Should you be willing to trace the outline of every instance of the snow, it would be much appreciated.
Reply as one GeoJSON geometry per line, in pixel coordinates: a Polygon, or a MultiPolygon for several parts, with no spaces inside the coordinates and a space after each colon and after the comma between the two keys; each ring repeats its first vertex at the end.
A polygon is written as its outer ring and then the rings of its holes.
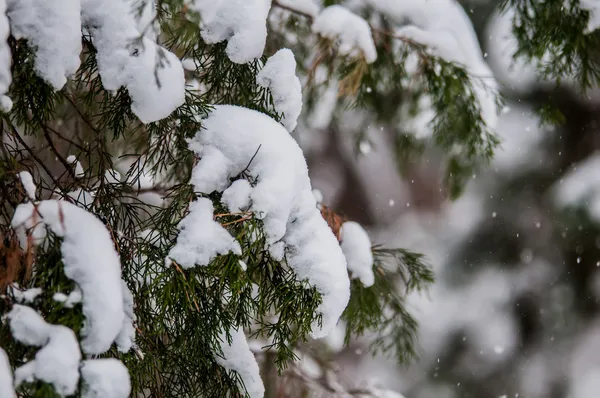
{"type": "Polygon", "coordinates": [[[77,339],[72,330],[62,325],[52,325],[47,323],[32,308],[16,304],[8,314],[12,336],[16,340],[24,344],[43,347],[36,354],[34,359],[15,370],[15,385],[17,386],[26,381],[40,380],[52,384],[56,392],[62,396],[73,395],[77,388],[79,377],[78,367],[81,356],[77,339]]]}
{"type": "Polygon", "coordinates": [[[262,113],[237,106],[215,106],[212,113],[204,120],[203,127],[189,143],[189,147],[201,159],[193,169],[191,182],[197,192],[209,193],[226,189],[231,178],[244,172],[257,183],[250,191],[251,205],[249,210],[262,220],[271,256],[281,258],[285,249],[286,261],[300,280],[306,280],[321,293],[323,301],[318,310],[322,317],[322,326],[314,324],[312,330],[313,337],[323,337],[334,327],[347,304],[349,297],[349,281],[346,268],[346,262],[337,240],[320,213],[313,195],[305,159],[300,147],[281,125],[262,113]]]}
{"type": "Polygon", "coordinates": [[[580,8],[589,11],[590,16],[586,30],[586,34],[591,34],[600,27],[600,2],[597,0],[579,0],[580,8]]]}
{"type": "Polygon", "coordinates": [[[223,193],[222,197],[222,201],[231,212],[245,211],[250,205],[250,195],[252,191],[252,187],[248,181],[244,179],[238,179],[231,184],[223,193]]]}
{"type": "Polygon", "coordinates": [[[364,19],[345,8],[339,5],[332,5],[322,10],[320,14],[315,18],[312,27],[312,31],[327,39],[337,42],[339,45],[338,49],[340,54],[355,57],[360,55],[364,56],[367,63],[373,63],[377,57],[377,53],[373,39],[371,29],[369,25],[364,19]]]}
{"type": "Polygon", "coordinates": [[[314,18],[319,14],[320,8],[318,4],[313,0],[279,0],[278,3],[285,7],[288,7],[292,9],[309,15],[314,18]]]}
{"type": "Polygon", "coordinates": [[[348,271],[350,272],[353,278],[358,278],[365,287],[371,287],[374,283],[373,260],[373,256],[371,248],[371,242],[367,233],[360,224],[352,221],[348,221],[343,224],[341,228],[341,248],[346,258],[348,271]]]}
{"type": "Polygon", "coordinates": [[[30,173],[26,171],[18,172],[18,176],[24,188],[29,199],[33,201],[36,197],[36,186],[30,173]]]}
{"type": "Polygon", "coordinates": [[[257,76],[257,84],[265,88],[269,89],[273,97],[275,111],[283,116],[281,122],[288,131],[292,132],[295,128],[302,109],[302,94],[300,81],[296,75],[296,63],[293,52],[288,49],[281,49],[268,59],[266,63],[257,76]]]}
{"type": "Polygon", "coordinates": [[[76,72],[80,65],[81,39],[80,0],[7,0],[7,15],[10,20],[11,33],[17,39],[26,39],[35,50],[34,68],[38,75],[59,91],[66,83],[68,77],[76,72]]]}
{"type": "Polygon", "coordinates": [[[11,69],[11,51],[7,41],[10,34],[10,28],[8,19],[6,16],[6,0],[0,0],[0,110],[7,113],[12,107],[12,102],[10,98],[5,95],[7,93],[12,80],[11,69]]]}
{"type": "Polygon", "coordinates": [[[124,316],[121,330],[118,335],[115,341],[119,351],[124,353],[129,351],[134,344],[135,336],[135,331],[134,322],[137,320],[134,312],[134,301],[133,296],[125,281],[121,280],[122,287],[124,316]]]}
{"type": "Polygon", "coordinates": [[[228,57],[232,62],[240,64],[247,63],[262,56],[266,42],[267,32],[266,22],[271,4],[271,0],[193,0],[191,6],[195,11],[199,12],[202,20],[201,29],[201,35],[206,44],[213,44],[227,40],[228,44],[226,50],[228,57]]]}
{"type": "Polygon", "coordinates": [[[11,290],[12,294],[16,301],[20,303],[32,303],[42,292],[42,288],[32,288],[24,290],[20,290],[13,286],[12,285],[11,290]]]}
{"type": "Polygon", "coordinates": [[[83,168],[81,164],[74,155],[71,155],[67,157],[66,161],[70,164],[74,164],[74,169],[75,167],[74,173],[76,178],[80,178],[84,177],[84,172],[83,168]]]}
{"type": "Polygon", "coordinates": [[[57,302],[62,303],[67,308],[73,308],[75,304],[80,303],[82,299],[82,295],[80,290],[76,287],[72,292],[67,295],[63,293],[55,293],[53,296],[53,300],[57,302]]]}
{"type": "Polygon", "coordinates": [[[127,368],[119,361],[113,358],[98,359],[86,360],[82,362],[81,372],[81,376],[84,381],[84,389],[83,398],[102,398],[106,397],[117,398],[127,398],[131,391],[131,384],[127,368]]]}
{"type": "Polygon", "coordinates": [[[221,343],[220,348],[223,356],[217,355],[216,362],[228,371],[234,371],[238,373],[250,398],[263,398],[265,390],[260,375],[259,367],[253,354],[249,347],[245,336],[243,330],[232,329],[229,331],[231,338],[231,343],[228,342],[226,334],[222,332],[219,338],[221,343]]]}
{"type": "Polygon", "coordinates": [[[13,379],[10,364],[7,356],[4,350],[0,346],[0,398],[16,398],[16,395],[12,387],[13,385],[13,379]]]}
{"type": "Polygon", "coordinates": [[[184,268],[190,268],[197,265],[202,266],[206,266],[218,255],[224,255],[230,252],[238,255],[242,254],[240,245],[229,233],[229,232],[218,223],[213,220],[213,204],[208,198],[200,198],[189,205],[189,214],[182,219],[178,226],[180,231],[175,245],[170,251],[168,255],[167,263],[171,260],[175,260],[178,264],[184,268]]]}
{"type": "Polygon", "coordinates": [[[407,0],[367,0],[373,7],[399,23],[407,19],[411,20],[411,25],[404,26],[396,30],[396,35],[404,37],[427,47],[431,53],[444,59],[462,66],[470,75],[474,94],[479,102],[483,119],[490,129],[495,129],[497,125],[498,115],[495,99],[497,95],[498,87],[492,72],[484,60],[475,31],[468,16],[460,4],[454,0],[425,0],[421,1],[407,0]]]}
{"type": "MultiPolygon", "coordinates": [[[[82,331],[83,338],[81,343],[83,351],[88,354],[100,354],[108,350],[122,328],[124,316],[120,261],[109,232],[101,221],[89,212],[65,201],[47,200],[39,203],[36,208],[41,221],[55,234],[63,238],[61,248],[65,275],[76,282],[82,293],[83,298],[82,303],[83,311],[86,321],[82,331]]],[[[12,221],[12,226],[16,229],[33,226],[34,207],[30,202],[18,206],[12,221]]]]}
{"type": "Polygon", "coordinates": [[[535,66],[529,62],[522,56],[515,59],[514,56],[518,48],[518,42],[512,31],[512,25],[515,14],[514,8],[508,7],[502,12],[495,12],[491,17],[486,28],[486,34],[487,42],[486,49],[488,53],[488,59],[499,81],[510,86],[511,89],[527,92],[539,80],[535,66]]]}
{"type": "Polygon", "coordinates": [[[92,35],[93,43],[97,50],[96,57],[99,71],[103,85],[106,90],[118,90],[122,85],[126,87],[132,100],[132,110],[143,123],[150,123],[167,117],[185,101],[185,86],[184,71],[180,61],[174,54],[161,47],[146,37],[140,37],[135,16],[127,3],[122,0],[81,0],[82,21],[92,35]]]}

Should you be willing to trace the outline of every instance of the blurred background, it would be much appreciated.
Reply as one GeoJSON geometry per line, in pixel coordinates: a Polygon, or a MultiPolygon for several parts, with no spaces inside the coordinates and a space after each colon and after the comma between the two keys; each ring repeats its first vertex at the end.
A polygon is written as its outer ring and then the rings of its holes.
{"type": "MultiPolygon", "coordinates": [[[[510,29],[510,14],[499,15],[494,0],[462,1],[476,29],[484,56],[498,80],[505,102],[497,132],[502,142],[493,162],[473,175],[463,195],[456,201],[447,200],[442,184],[444,162],[438,150],[425,146],[422,156],[415,157],[399,170],[396,149],[398,129],[378,124],[350,109],[337,109],[333,118],[323,117],[335,104],[336,88],[308,101],[319,102],[295,133],[308,158],[313,185],[322,192],[325,204],[368,228],[374,243],[413,250],[426,255],[438,278],[427,294],[409,296],[408,307],[420,322],[420,360],[406,367],[367,353],[367,341],[353,341],[349,348],[341,349],[341,341],[333,336],[329,342],[340,377],[352,385],[375,385],[402,393],[408,398],[506,398],[594,398],[600,396],[600,166],[598,121],[600,106],[600,94],[593,91],[583,94],[574,89],[566,75],[561,83],[539,81],[533,66],[512,58],[515,46],[510,29]],[[566,116],[561,126],[541,126],[534,110],[550,102],[566,116]]],[[[407,119],[400,129],[418,139],[429,137],[426,124],[407,119]]]]}

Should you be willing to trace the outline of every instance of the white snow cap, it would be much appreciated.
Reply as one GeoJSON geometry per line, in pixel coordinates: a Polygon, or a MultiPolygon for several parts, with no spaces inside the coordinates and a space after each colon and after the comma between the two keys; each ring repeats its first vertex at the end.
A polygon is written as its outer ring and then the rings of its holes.
{"type": "Polygon", "coordinates": [[[27,39],[29,43],[35,50],[34,68],[39,75],[57,90],[61,89],[66,83],[68,77],[76,72],[80,65],[81,37],[80,0],[7,0],[7,14],[10,19],[11,33],[17,39],[27,39]]]}
{"type": "Polygon", "coordinates": [[[18,173],[19,178],[26,192],[26,193],[30,200],[35,200],[36,196],[36,186],[31,175],[28,171],[23,171],[18,173]]]}
{"type": "Polygon", "coordinates": [[[597,0],[579,0],[580,7],[585,10],[589,11],[590,16],[587,27],[586,31],[587,35],[592,33],[600,27],[600,2],[597,0]]]}
{"type": "Polygon", "coordinates": [[[485,62],[473,27],[469,18],[460,4],[454,0],[367,0],[374,8],[400,23],[407,18],[411,21],[411,25],[404,26],[396,30],[396,35],[408,38],[427,47],[434,54],[450,62],[456,63],[464,67],[470,75],[474,93],[480,104],[483,119],[489,128],[495,129],[497,125],[498,113],[495,100],[498,90],[497,83],[489,67],[485,62]]]}
{"type": "Polygon", "coordinates": [[[10,34],[10,30],[9,21],[6,15],[6,0],[0,0],[0,111],[9,112],[12,107],[12,100],[4,94],[7,93],[12,80],[11,67],[11,51],[8,45],[7,40],[10,34]]]}
{"type": "Polygon", "coordinates": [[[200,13],[202,24],[201,36],[207,44],[212,44],[227,40],[228,44],[226,50],[227,54],[231,61],[240,64],[247,63],[262,56],[266,42],[267,33],[266,22],[271,4],[271,0],[192,0],[192,8],[200,13]]]}
{"type": "Polygon", "coordinates": [[[257,76],[257,84],[265,88],[269,89],[273,97],[275,111],[284,114],[281,122],[288,131],[292,132],[297,125],[297,121],[302,109],[302,97],[301,84],[299,79],[296,75],[296,63],[293,52],[288,49],[281,49],[268,59],[266,63],[257,76]]]}
{"type": "Polygon", "coordinates": [[[243,330],[230,329],[231,340],[231,344],[227,341],[227,337],[225,333],[221,333],[219,337],[221,342],[220,346],[223,356],[215,355],[216,362],[228,371],[234,371],[238,373],[250,398],[263,398],[265,390],[260,375],[259,367],[253,354],[249,347],[245,336],[243,330]]]}
{"type": "Polygon", "coordinates": [[[315,18],[312,27],[312,31],[328,39],[339,42],[339,52],[343,55],[358,56],[362,53],[367,63],[372,63],[376,60],[377,56],[376,48],[374,43],[370,26],[364,19],[340,5],[332,5],[322,10],[320,14],[315,18]]]}
{"type": "Polygon", "coordinates": [[[178,107],[185,102],[185,86],[184,71],[180,61],[174,54],[161,47],[146,37],[140,38],[136,18],[129,4],[122,0],[81,0],[81,7],[83,23],[92,35],[93,43],[97,50],[96,58],[103,85],[106,90],[116,90],[123,86],[127,88],[132,100],[132,110],[143,123],[150,123],[167,117],[178,107]]]}
{"type": "Polygon", "coordinates": [[[46,323],[42,317],[30,307],[16,304],[7,316],[9,320],[12,337],[23,344],[43,347],[36,353],[35,358],[19,368],[15,372],[15,385],[17,386],[26,381],[40,380],[53,385],[56,392],[62,396],[66,396],[74,394],[77,388],[79,377],[79,362],[81,358],[81,354],[76,336],[71,329],[61,325],[53,325],[46,323]]]}
{"type": "Polygon", "coordinates": [[[35,209],[32,203],[21,204],[17,208],[11,224],[16,229],[33,227],[33,215],[37,208],[38,219],[57,235],[63,237],[61,248],[65,275],[76,282],[82,292],[82,306],[86,321],[82,332],[83,338],[81,343],[85,354],[100,354],[108,350],[122,329],[124,317],[120,259],[115,249],[110,233],[102,222],[91,213],[65,201],[47,200],[39,203],[35,209]]]}
{"type": "Polygon", "coordinates": [[[84,172],[83,168],[81,164],[74,155],[69,155],[66,159],[66,161],[70,164],[74,165],[74,173],[76,178],[81,178],[84,176],[84,172]]]}
{"type": "Polygon", "coordinates": [[[85,383],[82,398],[127,398],[131,391],[131,385],[128,370],[121,362],[113,358],[98,359],[86,360],[82,362],[81,372],[81,376],[85,383]]]}
{"type": "Polygon", "coordinates": [[[121,280],[123,299],[123,304],[124,316],[121,330],[117,336],[115,342],[119,351],[124,353],[129,351],[134,344],[135,338],[135,330],[134,323],[137,319],[134,310],[134,301],[133,296],[125,281],[121,280]]]}
{"type": "Polygon", "coordinates": [[[238,212],[247,210],[251,203],[250,195],[252,191],[252,187],[248,181],[244,179],[238,179],[231,184],[223,193],[222,197],[222,201],[228,208],[232,212],[238,212]]]}
{"type": "Polygon", "coordinates": [[[189,209],[189,214],[181,220],[178,226],[180,231],[175,246],[169,251],[167,262],[171,259],[175,261],[184,268],[190,268],[197,265],[202,266],[206,266],[218,255],[222,255],[232,252],[238,255],[242,254],[241,248],[238,242],[230,235],[228,231],[217,222],[213,220],[213,204],[208,198],[200,198],[190,204],[189,209]]]}
{"type": "Polygon", "coordinates": [[[322,327],[313,324],[313,337],[323,337],[334,327],[346,306],[349,298],[349,281],[346,268],[346,262],[336,238],[319,212],[312,191],[305,159],[299,146],[282,126],[269,117],[259,112],[236,106],[218,105],[203,123],[204,130],[199,131],[189,142],[189,146],[200,159],[192,172],[191,182],[197,191],[207,193],[225,190],[230,184],[229,180],[244,171],[258,181],[249,194],[251,200],[250,211],[263,220],[268,245],[273,256],[281,259],[285,248],[286,261],[300,280],[306,280],[321,293],[323,301],[318,310],[322,315],[322,327]]]}
{"type": "Polygon", "coordinates": [[[347,267],[353,278],[358,278],[365,287],[369,287],[374,284],[373,257],[370,238],[361,225],[355,222],[350,221],[343,223],[341,229],[341,247],[347,261],[347,267]]]}
{"type": "Polygon", "coordinates": [[[0,346],[0,398],[16,398],[16,395],[13,389],[13,379],[10,364],[7,356],[4,350],[0,346]]]}

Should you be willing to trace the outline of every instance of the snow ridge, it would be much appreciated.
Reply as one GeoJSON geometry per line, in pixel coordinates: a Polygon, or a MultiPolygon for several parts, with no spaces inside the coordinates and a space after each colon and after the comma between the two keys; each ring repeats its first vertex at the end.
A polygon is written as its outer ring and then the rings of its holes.
{"type": "Polygon", "coordinates": [[[332,5],[322,10],[321,12],[315,19],[312,26],[312,31],[320,35],[325,38],[339,42],[339,54],[355,57],[363,55],[367,63],[373,63],[377,58],[376,48],[374,43],[370,26],[364,19],[345,8],[339,5],[332,5]]]}
{"type": "Polygon", "coordinates": [[[221,343],[220,348],[223,356],[216,355],[216,362],[228,371],[234,371],[238,373],[250,398],[263,398],[265,390],[260,375],[259,367],[253,354],[248,345],[246,337],[243,330],[230,329],[231,343],[227,342],[227,337],[225,333],[221,333],[219,337],[221,343]]]}
{"type": "Polygon", "coordinates": [[[454,0],[366,0],[374,8],[400,23],[408,18],[412,24],[403,26],[396,30],[396,35],[405,37],[425,46],[435,55],[465,67],[471,78],[474,93],[480,105],[483,119],[490,129],[495,129],[498,121],[498,111],[496,105],[498,86],[493,74],[484,60],[476,34],[469,18],[460,4],[454,0]]]}
{"type": "Polygon", "coordinates": [[[281,260],[285,254],[287,262],[300,280],[306,280],[321,293],[323,301],[318,311],[322,316],[322,325],[313,324],[312,337],[324,337],[334,327],[346,306],[349,298],[349,281],[344,257],[337,240],[318,210],[312,191],[305,159],[299,146],[282,126],[269,117],[259,112],[236,106],[220,105],[214,107],[213,112],[204,120],[203,127],[189,143],[189,147],[200,159],[193,170],[191,181],[197,191],[206,193],[227,191],[231,179],[244,171],[253,179],[258,179],[249,194],[251,204],[249,210],[263,220],[269,250],[274,258],[281,260]]]}
{"type": "Polygon", "coordinates": [[[273,97],[275,111],[283,115],[281,122],[288,131],[292,132],[295,128],[302,109],[302,99],[301,84],[299,79],[296,75],[296,63],[293,52],[288,49],[281,49],[268,59],[262,70],[257,74],[257,84],[265,88],[269,89],[273,97]]]}
{"type": "Polygon", "coordinates": [[[222,255],[232,252],[238,255],[242,254],[241,248],[238,242],[230,235],[228,231],[217,222],[213,220],[213,204],[208,198],[200,198],[190,204],[189,209],[189,214],[181,220],[178,226],[180,232],[177,238],[177,242],[170,251],[167,260],[167,265],[171,260],[175,260],[178,264],[184,268],[191,268],[197,265],[202,266],[206,266],[218,255],[222,255]]]}
{"type": "Polygon", "coordinates": [[[83,338],[81,343],[83,351],[88,354],[100,354],[108,350],[123,328],[124,319],[123,298],[120,261],[109,232],[101,221],[91,213],[65,201],[45,200],[35,206],[31,203],[25,203],[18,206],[11,224],[19,232],[36,225],[32,234],[37,237],[40,244],[45,234],[39,231],[43,229],[38,223],[40,221],[58,236],[63,237],[61,248],[65,275],[76,282],[82,293],[82,301],[83,313],[87,319],[82,332],[83,338]]]}
{"type": "Polygon", "coordinates": [[[26,39],[35,49],[34,68],[39,75],[57,90],[61,89],[66,83],[68,77],[76,72],[80,65],[81,37],[80,0],[7,0],[7,15],[10,20],[11,32],[16,39],[26,39]]]}
{"type": "Polygon", "coordinates": [[[228,57],[232,62],[240,64],[247,63],[262,56],[266,42],[267,33],[266,22],[271,5],[271,0],[193,0],[191,6],[200,14],[202,22],[201,36],[207,44],[212,44],[227,40],[228,44],[226,50],[228,57]]]}
{"type": "Polygon", "coordinates": [[[373,264],[374,260],[371,248],[371,242],[367,233],[360,224],[350,221],[343,223],[341,230],[341,247],[347,261],[347,267],[353,278],[358,278],[365,287],[371,287],[374,283],[374,279],[373,264]]]}
{"type": "Polygon", "coordinates": [[[93,43],[97,50],[96,58],[103,85],[106,90],[116,90],[123,86],[127,88],[132,100],[132,110],[144,124],[165,118],[185,102],[185,82],[183,68],[179,59],[172,53],[159,46],[146,37],[140,37],[135,16],[127,3],[122,0],[81,0],[82,21],[92,35],[93,43]]]}
{"type": "Polygon", "coordinates": [[[26,381],[40,380],[52,384],[57,393],[63,396],[73,395],[76,391],[79,379],[79,363],[81,356],[77,339],[72,330],[62,325],[53,325],[46,323],[42,317],[30,307],[15,304],[7,316],[10,323],[11,333],[14,339],[26,345],[39,346],[43,347],[36,353],[35,358],[17,369],[15,373],[15,387],[26,381]]]}

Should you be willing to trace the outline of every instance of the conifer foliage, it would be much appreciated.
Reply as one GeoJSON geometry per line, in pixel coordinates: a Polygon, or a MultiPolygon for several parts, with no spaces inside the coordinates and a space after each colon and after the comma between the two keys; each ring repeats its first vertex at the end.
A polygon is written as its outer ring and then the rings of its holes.
{"type": "MultiPolygon", "coordinates": [[[[435,0],[449,18],[418,21],[428,10],[412,1],[372,0],[361,2],[294,0],[0,0],[0,93],[1,97],[0,210],[0,396],[181,397],[244,395],[260,397],[273,394],[272,385],[261,377],[261,368],[285,372],[308,340],[323,338],[342,326],[346,340],[368,334],[375,353],[389,353],[403,363],[416,357],[416,323],[404,305],[404,294],[425,288],[434,278],[422,255],[373,245],[361,226],[330,211],[313,192],[304,155],[294,136],[304,126],[329,124],[337,109],[353,107],[370,115],[364,121],[398,126],[426,113],[430,141],[447,152],[447,192],[456,197],[475,168],[492,156],[497,140],[493,132],[500,102],[496,84],[486,65],[465,12],[454,0],[435,0]],[[452,23],[458,36],[439,36],[452,23]],[[407,16],[416,24],[398,27],[407,16]]],[[[416,144],[398,131],[398,158],[416,144]]],[[[583,75],[594,76],[584,58],[580,58],[583,75]]]]}

